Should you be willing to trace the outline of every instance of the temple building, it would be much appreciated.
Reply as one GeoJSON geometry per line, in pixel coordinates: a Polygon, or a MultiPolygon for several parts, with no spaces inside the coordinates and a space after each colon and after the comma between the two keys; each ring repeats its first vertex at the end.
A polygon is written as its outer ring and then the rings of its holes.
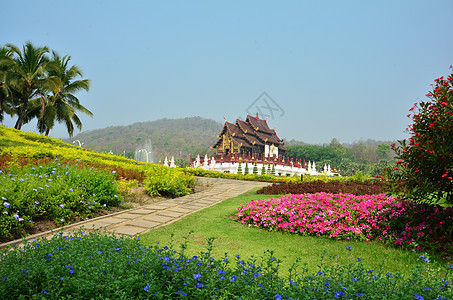
{"type": "Polygon", "coordinates": [[[274,157],[284,156],[288,149],[284,147],[284,141],[278,137],[274,129],[270,129],[266,119],[260,119],[257,112],[255,117],[248,115],[245,121],[239,119],[238,118],[234,124],[226,121],[222,130],[218,136],[218,140],[212,147],[216,149],[216,155],[225,157],[229,155],[242,155],[254,157],[274,157]]]}
{"type": "Polygon", "coordinates": [[[238,118],[234,124],[226,121],[216,143],[210,147],[216,149],[216,154],[209,158],[206,152],[202,157],[199,153],[195,158],[190,156],[189,165],[195,168],[202,168],[206,170],[217,171],[227,173],[240,173],[245,174],[249,173],[265,175],[288,176],[318,175],[323,174],[329,176],[335,175],[331,170],[330,166],[324,165],[324,171],[320,172],[316,170],[315,162],[308,162],[308,166],[302,159],[295,160],[288,158],[285,154],[289,151],[284,145],[283,140],[278,137],[274,129],[270,129],[266,119],[259,119],[258,114],[254,117],[249,114],[244,122],[238,118]]]}

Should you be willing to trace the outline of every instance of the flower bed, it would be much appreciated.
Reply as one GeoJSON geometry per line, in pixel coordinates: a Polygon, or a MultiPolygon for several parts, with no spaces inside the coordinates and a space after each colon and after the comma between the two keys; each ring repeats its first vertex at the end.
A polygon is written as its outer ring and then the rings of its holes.
{"type": "Polygon", "coordinates": [[[183,251],[188,247],[185,242],[177,252],[171,247],[147,247],[141,244],[139,240],[116,235],[76,232],[65,236],[61,234],[55,236],[50,240],[43,239],[27,243],[23,249],[16,247],[2,251],[2,262],[0,266],[0,293],[3,299],[67,299],[71,298],[90,299],[178,299],[182,298],[193,299],[337,299],[444,299],[453,297],[452,283],[453,265],[447,265],[436,271],[430,265],[428,257],[421,255],[416,269],[407,277],[400,274],[387,272],[381,268],[374,270],[367,268],[350,246],[343,251],[350,252],[352,263],[340,266],[322,256],[317,272],[310,272],[306,269],[297,265],[297,260],[290,269],[288,277],[279,276],[279,260],[273,256],[273,252],[267,251],[260,257],[242,259],[239,255],[217,259],[211,256],[213,240],[208,241],[207,251],[197,256],[188,257],[183,251]]]}
{"type": "Polygon", "coordinates": [[[22,237],[27,233],[33,233],[34,223],[40,221],[54,222],[55,226],[59,226],[90,218],[100,211],[120,204],[121,198],[114,174],[96,168],[83,168],[76,165],[65,165],[56,160],[49,164],[37,166],[27,166],[21,169],[10,166],[7,173],[0,170],[0,195],[1,199],[0,230],[0,242],[22,237]]]}
{"type": "Polygon", "coordinates": [[[293,195],[277,198],[254,200],[237,208],[238,212],[231,218],[235,221],[271,231],[279,231],[312,236],[322,236],[335,239],[379,240],[401,246],[412,246],[419,250],[423,248],[446,253],[453,253],[453,238],[451,228],[453,228],[453,207],[447,208],[430,205],[421,206],[414,203],[402,202],[392,197],[388,197],[384,194],[355,196],[351,194],[339,194],[318,193],[293,195]]]}

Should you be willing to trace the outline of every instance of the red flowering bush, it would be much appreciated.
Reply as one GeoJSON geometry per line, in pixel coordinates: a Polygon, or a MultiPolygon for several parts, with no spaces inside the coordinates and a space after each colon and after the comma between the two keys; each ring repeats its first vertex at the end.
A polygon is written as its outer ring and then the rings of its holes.
{"type": "Polygon", "coordinates": [[[404,187],[405,192],[419,202],[437,202],[445,198],[448,203],[453,203],[453,73],[445,79],[441,77],[436,79],[433,90],[426,95],[429,100],[414,104],[408,117],[412,119],[413,123],[407,129],[411,136],[408,141],[399,141],[399,146],[392,145],[399,159],[396,165],[395,172],[390,173],[390,180],[400,186],[404,187]]]}

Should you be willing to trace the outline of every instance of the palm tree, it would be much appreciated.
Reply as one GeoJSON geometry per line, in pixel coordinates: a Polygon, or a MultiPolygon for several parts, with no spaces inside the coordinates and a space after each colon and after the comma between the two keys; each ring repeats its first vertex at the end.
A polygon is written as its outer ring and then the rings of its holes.
{"type": "Polygon", "coordinates": [[[46,76],[45,72],[48,65],[48,58],[46,54],[50,51],[47,47],[35,47],[31,42],[27,42],[23,47],[22,51],[14,45],[10,44],[6,45],[11,54],[9,61],[11,68],[8,76],[9,76],[11,84],[20,94],[20,99],[18,99],[18,106],[17,108],[19,116],[15,125],[15,129],[21,129],[25,119],[29,101],[34,97],[42,94],[44,89],[50,89],[59,83],[57,79],[46,76]]]}
{"type": "Polygon", "coordinates": [[[74,123],[80,131],[83,125],[76,113],[78,111],[82,112],[92,117],[92,112],[79,103],[79,99],[73,94],[81,90],[88,91],[90,86],[90,80],[86,79],[80,80],[75,80],[75,78],[83,76],[82,72],[77,65],[69,66],[70,56],[61,57],[54,51],[53,55],[47,66],[47,73],[50,78],[57,78],[60,84],[52,86],[51,93],[45,97],[42,96],[31,101],[30,109],[27,114],[27,121],[35,116],[39,119],[37,124],[39,132],[48,135],[55,123],[55,121],[64,123],[70,136],[73,137],[74,127],[74,123]]]}
{"type": "Polygon", "coordinates": [[[5,112],[11,115],[13,114],[12,107],[12,90],[9,83],[9,76],[8,76],[10,68],[11,62],[11,54],[9,50],[5,47],[0,47],[0,122],[2,122],[4,118],[4,114],[5,112]]]}

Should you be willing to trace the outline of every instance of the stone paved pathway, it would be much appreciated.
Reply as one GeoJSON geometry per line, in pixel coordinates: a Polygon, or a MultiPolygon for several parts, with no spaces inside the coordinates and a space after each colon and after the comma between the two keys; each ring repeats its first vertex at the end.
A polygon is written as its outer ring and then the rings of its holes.
{"type": "MultiPolygon", "coordinates": [[[[104,228],[108,231],[122,234],[131,235],[141,234],[155,228],[169,224],[182,218],[187,215],[213,205],[222,201],[239,195],[253,188],[266,186],[270,183],[213,178],[198,178],[206,187],[203,191],[177,198],[164,200],[150,204],[108,215],[66,226],[62,228],[65,232],[77,230],[82,226],[86,229],[104,228]]],[[[60,231],[60,229],[56,229],[51,232],[46,232],[27,237],[28,240],[45,236],[49,237],[60,231]]],[[[9,244],[20,244],[22,240],[18,240],[0,245],[0,249],[9,244]]]]}

